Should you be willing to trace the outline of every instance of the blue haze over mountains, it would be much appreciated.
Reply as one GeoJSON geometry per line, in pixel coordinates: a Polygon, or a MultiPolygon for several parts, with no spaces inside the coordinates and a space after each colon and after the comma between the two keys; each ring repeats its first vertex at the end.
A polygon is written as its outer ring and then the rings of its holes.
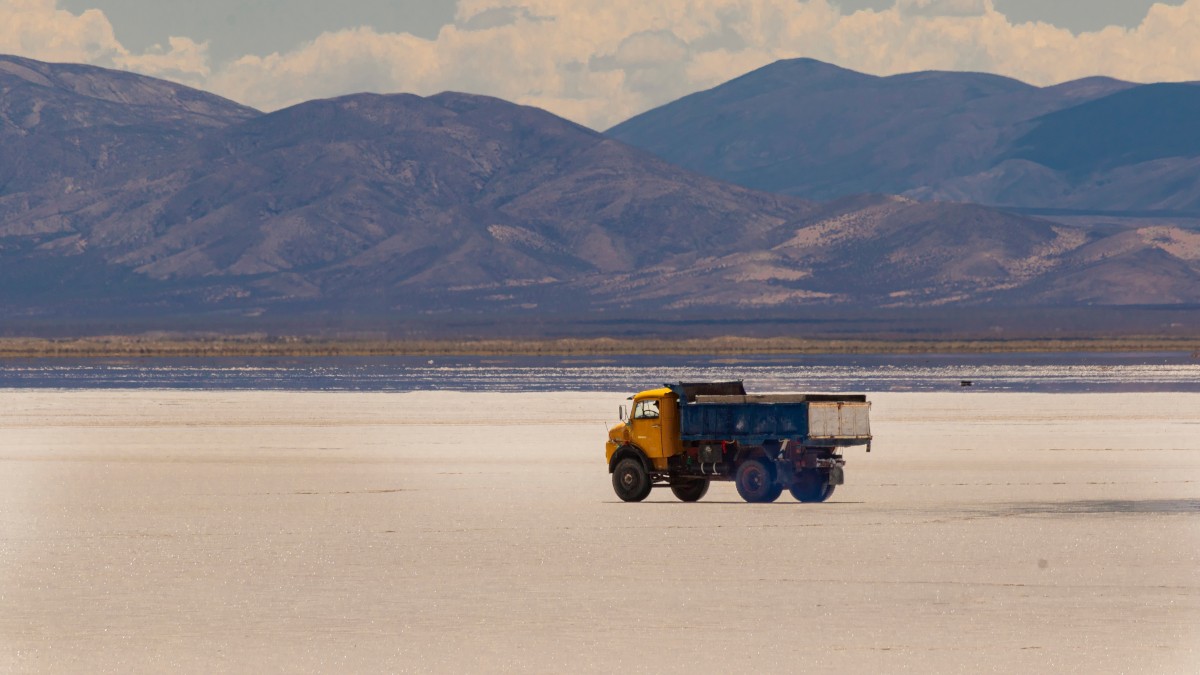
{"type": "Polygon", "coordinates": [[[1090,78],[1043,89],[991,74],[929,72],[878,78],[807,59],[778,62],[713,89],[690,96],[638,116],[611,129],[608,134],[694,171],[749,187],[823,200],[864,193],[902,194],[925,200],[949,200],[1031,208],[1099,210],[1184,211],[1200,216],[1200,86],[1194,84],[1157,84],[1141,86],[1105,78],[1090,78]]]}
{"type": "Polygon", "coordinates": [[[931,72],[880,79],[807,60],[782,62],[639,116],[602,135],[541,110],[486,97],[449,92],[429,97],[365,94],[308,102],[268,115],[181,85],[99,68],[0,57],[0,301],[5,333],[176,328],[195,330],[422,330],[431,334],[633,334],[638,325],[686,332],[904,335],[1007,330],[1009,335],[1054,331],[1104,333],[1191,330],[1200,289],[1200,151],[1195,124],[1199,88],[1192,85],[1136,85],[1098,78],[1042,89],[990,75],[931,72]]]}

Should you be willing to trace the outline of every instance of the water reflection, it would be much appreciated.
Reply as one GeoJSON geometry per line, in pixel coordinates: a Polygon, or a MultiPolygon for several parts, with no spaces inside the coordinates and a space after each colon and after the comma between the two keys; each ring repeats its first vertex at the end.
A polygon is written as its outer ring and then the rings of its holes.
{"type": "Polygon", "coordinates": [[[515,357],[509,358],[347,357],[204,359],[14,360],[0,362],[0,388],[121,388],[397,391],[600,391],[627,392],[667,382],[743,379],[753,392],[805,390],[837,392],[926,391],[1105,392],[1200,391],[1200,361],[1189,354],[1038,354],[1014,355],[872,356],[653,357],[603,358],[515,357]],[[973,383],[969,390],[962,387],[963,380],[973,383]]]}

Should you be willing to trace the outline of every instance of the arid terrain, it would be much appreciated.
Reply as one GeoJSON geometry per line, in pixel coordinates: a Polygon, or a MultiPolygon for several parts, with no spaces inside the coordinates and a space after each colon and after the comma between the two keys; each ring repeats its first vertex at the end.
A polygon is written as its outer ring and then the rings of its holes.
{"type": "Polygon", "coordinates": [[[766,318],[796,320],[803,336],[837,335],[826,319],[858,319],[846,327],[859,336],[1073,337],[1196,334],[1200,260],[1197,114],[1200,87],[1093,80],[1044,89],[993,76],[939,72],[879,79],[808,60],[783,61],[638,117],[605,135],[540,109],[485,96],[446,92],[432,96],[356,94],[312,101],[267,113],[167,81],[85,65],[50,63],[0,54],[0,236],[0,335],[28,336],[171,331],[301,333],[385,331],[416,337],[455,338],[468,321],[480,338],[506,338],[516,326],[550,324],[555,334],[612,337],[668,317],[684,321],[682,335],[698,338],[708,324],[727,323],[726,334],[773,336],[793,334],[761,327],[766,318]],[[952,320],[930,327],[929,313],[950,312],[952,320]],[[1155,321],[1130,321],[1129,312],[1154,314],[1155,321]]]}
{"type": "Polygon", "coordinates": [[[0,672],[356,671],[361,672],[1074,672],[1191,673],[1200,661],[1200,395],[873,394],[874,453],[850,450],[846,484],[824,505],[740,503],[731,484],[717,484],[701,504],[680,504],[661,492],[642,505],[617,502],[603,465],[602,440],[624,394],[397,394],[7,390],[0,400],[0,672]]]}

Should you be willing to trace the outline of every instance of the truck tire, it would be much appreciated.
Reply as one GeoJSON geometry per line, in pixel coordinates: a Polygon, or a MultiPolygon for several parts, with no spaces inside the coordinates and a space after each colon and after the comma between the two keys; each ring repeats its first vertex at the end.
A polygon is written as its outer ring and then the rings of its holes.
{"type": "Polygon", "coordinates": [[[614,469],[612,481],[615,492],[619,498],[626,502],[641,502],[649,496],[652,486],[649,475],[643,463],[638,458],[628,457],[619,461],[614,469]]]}
{"type": "Polygon", "coordinates": [[[705,496],[710,486],[710,479],[681,479],[672,481],[670,487],[673,494],[682,502],[694,502],[698,501],[705,496]]]}
{"type": "Polygon", "coordinates": [[[836,486],[829,484],[825,476],[817,470],[805,470],[799,474],[796,481],[789,488],[792,495],[797,501],[808,503],[818,503],[825,502],[834,492],[836,486]]]}
{"type": "Polygon", "coordinates": [[[744,462],[738,467],[735,480],[738,493],[748,503],[767,503],[775,501],[782,494],[782,487],[776,483],[773,474],[765,461],[758,459],[752,459],[744,462]]]}

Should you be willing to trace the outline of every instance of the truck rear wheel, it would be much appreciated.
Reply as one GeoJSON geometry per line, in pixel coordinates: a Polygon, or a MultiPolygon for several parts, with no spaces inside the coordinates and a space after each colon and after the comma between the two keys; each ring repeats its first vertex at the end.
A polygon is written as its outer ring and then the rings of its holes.
{"type": "Polygon", "coordinates": [[[619,461],[614,469],[612,481],[615,492],[619,498],[626,502],[639,502],[645,500],[650,494],[652,487],[649,475],[643,463],[638,458],[628,457],[619,461]]]}
{"type": "Polygon", "coordinates": [[[739,466],[736,476],[736,486],[739,494],[747,503],[766,503],[775,501],[782,494],[782,487],[777,484],[765,461],[757,459],[752,459],[746,461],[739,466]]]}
{"type": "Polygon", "coordinates": [[[670,487],[673,494],[682,502],[694,502],[698,501],[705,496],[710,486],[710,479],[686,479],[672,480],[670,487]]]}
{"type": "Polygon", "coordinates": [[[797,501],[808,503],[816,503],[825,502],[834,492],[835,486],[830,484],[821,472],[814,470],[805,470],[800,473],[796,481],[789,488],[792,495],[797,501]]]}

